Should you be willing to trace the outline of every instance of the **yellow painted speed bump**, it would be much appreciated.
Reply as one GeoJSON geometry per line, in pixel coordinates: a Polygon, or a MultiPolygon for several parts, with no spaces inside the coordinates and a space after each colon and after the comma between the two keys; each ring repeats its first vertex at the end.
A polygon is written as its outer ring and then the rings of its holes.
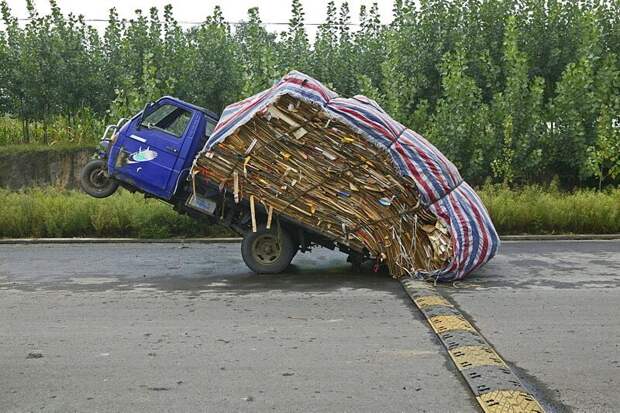
{"type": "Polygon", "coordinates": [[[466,318],[444,297],[440,295],[430,283],[411,279],[401,279],[402,285],[415,304],[425,316],[430,325],[446,348],[453,362],[465,379],[479,404],[485,413],[544,413],[544,409],[531,393],[525,389],[518,378],[501,357],[466,318]]]}
{"type": "Polygon", "coordinates": [[[532,395],[526,392],[510,390],[504,391],[499,390],[486,393],[476,398],[483,409],[485,413],[543,413],[544,409],[532,395]]]}
{"type": "Polygon", "coordinates": [[[441,315],[427,319],[437,334],[442,333],[453,330],[458,330],[475,331],[474,327],[461,315],[441,315]]]}
{"type": "Polygon", "coordinates": [[[487,365],[495,365],[503,367],[507,367],[499,355],[491,348],[487,346],[462,346],[455,349],[449,350],[449,354],[459,369],[460,370],[466,369],[471,367],[475,367],[487,365]]]}
{"type": "Polygon", "coordinates": [[[423,296],[414,300],[416,305],[420,308],[423,308],[438,305],[442,306],[453,307],[445,298],[435,295],[430,296],[423,296]]]}

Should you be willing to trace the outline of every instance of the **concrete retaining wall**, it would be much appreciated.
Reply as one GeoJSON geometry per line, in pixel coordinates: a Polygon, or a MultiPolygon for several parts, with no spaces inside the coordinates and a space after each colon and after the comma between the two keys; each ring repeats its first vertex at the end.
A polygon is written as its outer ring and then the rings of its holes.
{"type": "Polygon", "coordinates": [[[70,189],[79,187],[79,173],[81,168],[90,158],[95,149],[82,147],[70,148],[15,148],[8,149],[0,148],[0,187],[14,190],[34,186],[53,186],[70,189]]]}

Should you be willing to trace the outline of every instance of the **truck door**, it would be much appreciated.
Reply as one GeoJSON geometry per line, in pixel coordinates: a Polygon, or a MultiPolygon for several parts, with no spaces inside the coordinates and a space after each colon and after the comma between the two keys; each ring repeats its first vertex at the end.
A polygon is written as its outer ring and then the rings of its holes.
{"type": "Polygon", "coordinates": [[[120,169],[122,175],[134,181],[134,185],[150,193],[163,198],[169,198],[171,194],[170,188],[180,172],[180,165],[184,164],[178,160],[184,143],[184,137],[192,118],[192,112],[184,108],[168,103],[162,103],[151,109],[142,119],[139,125],[140,117],[136,118],[127,132],[116,167],[120,169]]]}

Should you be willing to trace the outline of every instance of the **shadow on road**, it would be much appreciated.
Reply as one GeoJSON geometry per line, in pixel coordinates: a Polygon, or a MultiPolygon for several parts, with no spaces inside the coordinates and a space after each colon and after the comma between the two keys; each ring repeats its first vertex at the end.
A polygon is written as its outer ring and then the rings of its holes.
{"type": "Polygon", "coordinates": [[[373,272],[370,265],[364,265],[360,270],[354,271],[350,265],[344,264],[320,268],[312,268],[307,266],[291,265],[286,272],[279,274],[255,274],[247,271],[214,277],[210,275],[176,278],[165,278],[151,281],[152,285],[162,290],[171,291],[185,290],[199,293],[205,290],[240,295],[252,293],[278,290],[282,291],[311,292],[315,293],[328,292],[338,289],[358,289],[387,290],[392,291],[400,288],[397,282],[386,272],[373,272]]]}

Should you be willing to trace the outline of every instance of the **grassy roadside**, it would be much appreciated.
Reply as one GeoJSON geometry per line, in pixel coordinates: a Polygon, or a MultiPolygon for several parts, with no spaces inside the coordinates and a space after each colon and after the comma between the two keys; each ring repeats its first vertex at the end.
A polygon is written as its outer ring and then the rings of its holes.
{"type": "MultiPolygon", "coordinates": [[[[121,191],[108,199],[98,200],[76,191],[62,191],[51,188],[36,188],[18,192],[0,190],[0,237],[9,238],[32,237],[130,237],[151,238],[229,236],[234,234],[221,226],[211,226],[177,214],[169,206],[154,200],[145,200],[139,195],[121,191]]],[[[568,193],[536,187],[528,187],[517,191],[489,186],[479,192],[492,217],[498,231],[501,235],[524,234],[565,234],[620,233],[620,189],[599,192],[584,190],[568,193]]]]}
{"type": "Polygon", "coordinates": [[[18,192],[12,192],[0,189],[0,238],[43,237],[128,237],[151,238],[229,236],[234,234],[222,226],[212,226],[178,214],[169,206],[155,200],[146,200],[140,195],[122,191],[108,198],[98,200],[76,191],[62,191],[51,188],[36,188],[18,192]]]}
{"type": "Polygon", "coordinates": [[[97,146],[96,144],[84,145],[86,144],[63,143],[53,145],[37,144],[30,144],[26,145],[22,144],[0,145],[0,156],[11,156],[38,153],[51,153],[64,154],[74,152],[80,150],[94,150],[97,146]]]}
{"type": "Polygon", "coordinates": [[[5,115],[0,115],[0,147],[7,146],[20,146],[27,147],[40,146],[44,147],[65,146],[95,146],[105,127],[105,121],[88,109],[76,112],[71,120],[64,115],[57,115],[47,119],[47,125],[40,121],[29,121],[27,125],[27,139],[24,135],[24,124],[21,119],[5,115]]]}
{"type": "Polygon", "coordinates": [[[620,233],[620,188],[599,192],[588,189],[582,189],[567,193],[553,189],[546,189],[536,186],[525,187],[519,190],[511,190],[504,188],[487,186],[478,192],[487,208],[500,235],[535,234],[605,234],[620,233]]]}

